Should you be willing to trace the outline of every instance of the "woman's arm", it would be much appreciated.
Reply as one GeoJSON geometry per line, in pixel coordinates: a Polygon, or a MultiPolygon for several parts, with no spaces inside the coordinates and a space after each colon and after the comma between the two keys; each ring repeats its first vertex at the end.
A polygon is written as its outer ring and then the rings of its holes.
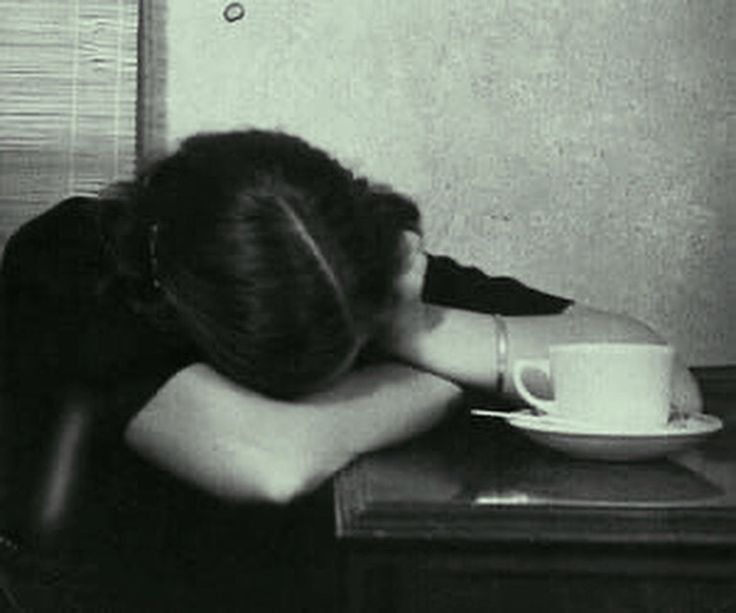
{"type": "MultiPolygon", "coordinates": [[[[390,354],[415,366],[457,382],[494,391],[498,373],[497,352],[497,324],[491,315],[462,310],[415,303],[402,308],[382,340],[383,346],[390,354]]],[[[573,342],[663,342],[661,338],[646,325],[630,317],[574,305],[561,314],[534,316],[504,316],[508,334],[508,364],[521,357],[546,357],[550,345],[573,342]]],[[[702,400],[697,384],[689,370],[677,359],[674,374],[673,403],[678,411],[695,412],[702,410],[702,400]]],[[[504,393],[513,398],[519,399],[510,377],[505,376],[504,393]]],[[[543,379],[530,382],[537,393],[547,393],[543,379]]]]}
{"type": "Polygon", "coordinates": [[[345,376],[330,389],[313,394],[295,403],[270,399],[235,384],[203,364],[196,364],[178,372],[130,422],[125,433],[126,442],[145,459],[200,489],[221,498],[236,501],[261,501],[285,503],[317,486],[360,454],[401,440],[428,429],[446,415],[462,394],[457,386],[433,375],[400,364],[386,364],[362,369],[345,376]]]}

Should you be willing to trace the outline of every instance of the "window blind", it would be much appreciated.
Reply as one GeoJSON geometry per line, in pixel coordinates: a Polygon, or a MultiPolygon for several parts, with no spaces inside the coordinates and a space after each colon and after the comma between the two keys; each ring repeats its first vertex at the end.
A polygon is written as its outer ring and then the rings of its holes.
{"type": "Polygon", "coordinates": [[[137,0],[2,0],[3,18],[0,22],[0,224],[0,246],[18,225],[70,194],[91,195],[111,181],[129,177],[134,169],[138,6],[137,0]]]}

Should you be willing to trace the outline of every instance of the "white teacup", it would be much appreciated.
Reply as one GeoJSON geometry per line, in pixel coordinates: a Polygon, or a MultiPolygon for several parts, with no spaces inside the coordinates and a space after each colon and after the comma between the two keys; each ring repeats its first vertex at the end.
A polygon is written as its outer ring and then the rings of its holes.
{"type": "Polygon", "coordinates": [[[551,346],[548,359],[519,359],[513,364],[512,374],[515,387],[522,398],[531,405],[550,415],[594,429],[612,432],[645,432],[665,427],[669,419],[674,349],[669,345],[628,343],[575,343],[551,346]],[[528,389],[524,381],[524,374],[532,370],[542,371],[550,380],[554,393],[554,400],[539,398],[528,389]]]}

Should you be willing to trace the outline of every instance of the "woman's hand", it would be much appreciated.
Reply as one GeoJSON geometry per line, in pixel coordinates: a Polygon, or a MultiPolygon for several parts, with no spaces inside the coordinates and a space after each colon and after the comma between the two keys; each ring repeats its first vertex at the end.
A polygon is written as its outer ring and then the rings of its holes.
{"type": "MultiPolygon", "coordinates": [[[[628,316],[598,310],[579,305],[569,308],[566,314],[573,323],[568,325],[573,338],[581,336],[583,340],[592,340],[602,342],[666,343],[662,336],[640,321],[628,316]]],[[[671,405],[673,414],[693,414],[703,412],[703,397],[696,379],[677,353],[675,353],[672,377],[671,405]]]]}
{"type": "Polygon", "coordinates": [[[673,374],[672,402],[671,402],[673,414],[686,415],[696,414],[702,412],[703,408],[703,400],[701,391],[695,377],[676,355],[673,374]]]}
{"type": "Polygon", "coordinates": [[[394,290],[394,302],[391,309],[380,324],[374,339],[379,348],[390,355],[404,358],[413,353],[424,337],[438,322],[438,312],[422,302],[421,296],[427,267],[427,257],[422,248],[422,238],[414,232],[405,232],[403,239],[403,267],[397,278],[394,290]]]}
{"type": "Polygon", "coordinates": [[[401,296],[397,301],[393,308],[381,325],[374,340],[380,349],[391,355],[399,357],[406,357],[414,353],[424,337],[436,326],[440,319],[440,311],[422,302],[420,298],[401,296]]]}

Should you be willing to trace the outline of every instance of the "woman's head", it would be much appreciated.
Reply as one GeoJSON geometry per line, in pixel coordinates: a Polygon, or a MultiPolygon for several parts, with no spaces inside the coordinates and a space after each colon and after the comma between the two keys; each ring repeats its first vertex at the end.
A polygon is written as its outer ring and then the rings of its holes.
{"type": "Polygon", "coordinates": [[[348,365],[392,301],[395,281],[402,267],[402,234],[407,230],[418,230],[419,216],[415,205],[403,197],[358,178],[325,153],[292,136],[272,132],[248,131],[194,136],[140,178],[136,191],[136,235],[147,236],[151,270],[163,298],[172,308],[183,329],[215,368],[245,385],[271,395],[290,397],[315,387],[348,365]]]}

